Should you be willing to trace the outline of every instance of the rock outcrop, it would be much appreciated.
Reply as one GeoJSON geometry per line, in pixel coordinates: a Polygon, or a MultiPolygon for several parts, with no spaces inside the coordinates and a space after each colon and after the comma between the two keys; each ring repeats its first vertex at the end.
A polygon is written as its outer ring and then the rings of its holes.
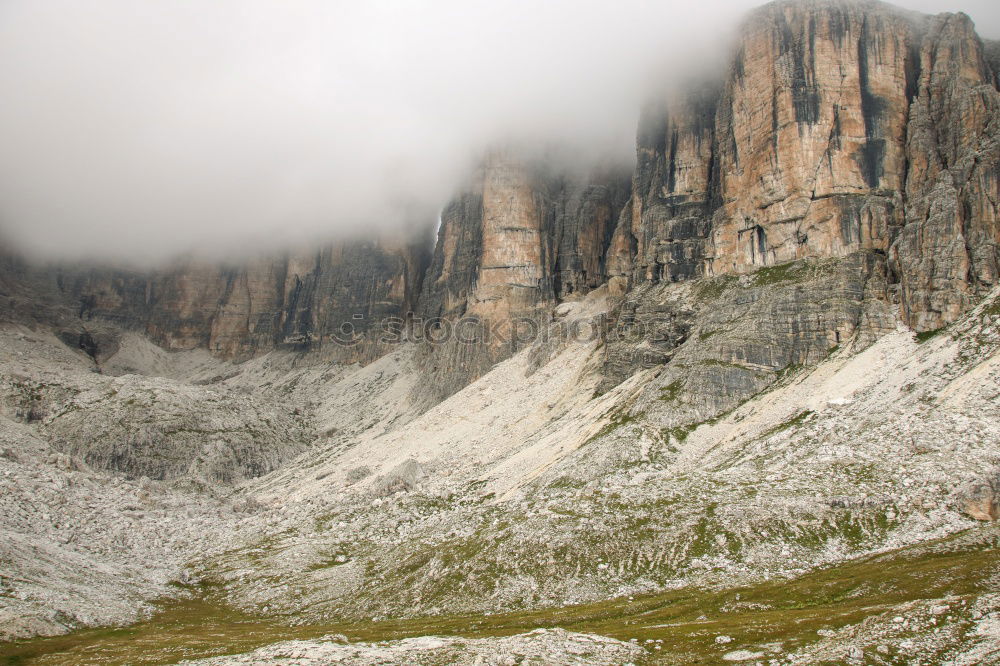
{"type": "Polygon", "coordinates": [[[714,159],[717,149],[715,142],[715,121],[719,92],[714,86],[692,92],[688,97],[667,102],[651,103],[642,114],[637,140],[637,163],[630,206],[620,224],[624,225],[616,238],[623,246],[612,246],[611,252],[621,267],[630,265],[631,256],[621,256],[632,245],[618,239],[632,239],[635,244],[634,279],[636,283],[685,280],[702,274],[713,209],[718,206],[717,169],[714,159]]]}
{"type": "Polygon", "coordinates": [[[699,85],[684,96],[648,105],[640,124],[632,197],[621,218],[607,261],[631,282],[617,310],[604,352],[604,390],[643,367],[667,366],[657,383],[672,405],[653,404],[669,426],[717,417],[799,365],[815,363],[832,349],[849,341],[857,350],[895,327],[893,310],[916,331],[932,331],[956,320],[997,283],[1000,106],[993,45],[984,46],[966,15],[920,16],[876,2],[776,2],[755,12],[746,23],[724,86],[699,85]],[[691,294],[659,286],[704,277],[691,294]],[[702,307],[697,296],[717,291],[737,294],[702,307]],[[803,260],[827,261],[824,277],[810,273],[803,260]]]}
{"type": "Polygon", "coordinates": [[[995,74],[991,70],[969,18],[963,15],[948,15],[932,19],[920,50],[917,94],[911,105],[906,147],[909,166],[905,190],[905,225],[891,247],[891,264],[899,279],[901,303],[908,323],[919,331],[934,330],[953,321],[999,281],[1000,273],[1000,95],[995,74]]]}
{"type": "MultiPolygon", "coordinates": [[[[442,213],[436,244],[373,238],[219,267],[193,262],[148,272],[79,267],[37,267],[0,250],[0,323],[0,367],[0,560],[8,572],[0,577],[0,639],[129,621],[174,580],[250,614],[323,626],[332,622],[413,617],[480,615],[617,599],[660,629],[668,626],[639,595],[686,585],[717,590],[710,613],[758,623],[761,603],[732,604],[737,586],[761,602],[775,589],[755,582],[798,577],[799,595],[817,588],[802,572],[818,569],[851,596],[869,571],[872,589],[911,579],[915,564],[929,575],[863,600],[894,627],[891,657],[960,653],[943,643],[914,643],[915,627],[928,637],[996,637],[969,629],[997,618],[995,527],[969,528],[1000,517],[1000,399],[999,48],[979,40],[965,15],[920,16],[873,2],[807,0],[769,4],[748,19],[727,76],[647,107],[641,117],[634,174],[587,170],[503,151],[492,152],[442,213]],[[387,355],[393,340],[414,341],[387,355]]],[[[343,646],[307,646],[345,660],[387,649],[405,662],[423,645],[426,658],[488,656],[500,643],[343,646]]],[[[858,638],[857,627],[824,628],[836,602],[791,637],[813,651],[818,624],[824,639],[858,638]]],[[[569,649],[546,652],[554,664],[571,652],[593,663],[589,638],[528,635],[569,649]]],[[[755,659],[761,655],[703,635],[691,639],[714,650],[704,661],[755,659]]],[[[877,640],[857,648],[827,641],[820,661],[858,661],[877,640]]],[[[640,648],[607,644],[607,659],[621,663],[640,648]]],[[[238,659],[283,655],[289,644],[238,659]]],[[[993,652],[972,653],[965,663],[988,663],[993,652]]],[[[792,634],[778,626],[774,646],[792,634]]],[[[521,651],[524,636],[503,645],[521,651]]]]}
{"type": "MultiPolygon", "coordinates": [[[[654,332],[645,346],[637,347],[647,353],[641,360],[649,364],[648,354],[661,354],[668,363],[646,391],[647,412],[666,427],[682,428],[718,417],[800,368],[817,365],[843,346],[851,352],[860,351],[885,334],[896,330],[896,318],[887,298],[885,261],[875,252],[859,252],[844,258],[806,260],[763,269],[751,275],[729,276],[700,281],[690,290],[676,296],[676,285],[651,286],[647,296],[640,299],[632,321],[654,332]],[[682,339],[660,333],[666,323],[667,332],[686,319],[689,327],[682,339]]],[[[608,345],[609,355],[616,346],[613,342],[608,345]]]]}
{"type": "Polygon", "coordinates": [[[428,254],[425,240],[384,239],[330,244],[313,252],[291,253],[227,265],[190,261],[161,270],[144,272],[88,267],[27,268],[23,263],[4,272],[10,282],[21,270],[29,275],[10,290],[20,296],[9,298],[4,309],[5,318],[22,322],[31,311],[31,319],[46,318],[46,322],[81,335],[106,323],[141,332],[168,350],[204,348],[221,358],[242,360],[277,348],[309,350],[332,348],[345,362],[369,361],[385,352],[385,345],[379,342],[386,318],[402,318],[415,309],[428,254]]]}
{"type": "Polygon", "coordinates": [[[603,284],[609,276],[606,254],[621,210],[629,196],[628,175],[614,170],[581,174],[520,157],[510,152],[496,151],[485,160],[469,187],[444,208],[435,252],[420,300],[420,313],[426,317],[474,317],[490,320],[503,320],[534,315],[559,300],[573,299],[603,284]]]}
{"type": "Polygon", "coordinates": [[[819,1],[774,3],[756,11],[746,22],[726,81],[719,88],[704,85],[666,103],[652,105],[644,113],[638,138],[638,160],[632,199],[616,233],[615,265],[628,264],[629,238],[635,242],[632,284],[738,273],[808,257],[837,257],[868,249],[892,255],[892,279],[907,322],[918,330],[930,330],[951,322],[996,282],[997,248],[998,97],[994,47],[985,50],[966,15],[920,16],[879,3],[819,1]]]}
{"type": "Polygon", "coordinates": [[[562,300],[575,300],[606,282],[610,276],[607,264],[607,252],[620,210],[629,196],[628,174],[612,170],[579,173],[519,156],[509,151],[496,151],[486,158],[470,185],[444,208],[433,260],[426,275],[419,304],[423,361],[431,381],[421,387],[422,400],[432,404],[458,390],[534,338],[550,319],[553,307],[562,300]]]}
{"type": "Polygon", "coordinates": [[[604,352],[605,389],[641,368],[668,364],[659,382],[668,395],[685,396],[671,407],[656,406],[670,424],[715,417],[765,387],[790,368],[813,363],[842,342],[865,345],[895,326],[893,310],[916,331],[932,331],[956,320],[997,284],[1000,151],[1000,98],[995,70],[996,46],[981,43],[966,15],[922,16],[879,3],[818,1],[772,3],[753,13],[744,26],[728,75],[722,86],[700,84],[685,95],[648,105],[640,122],[632,197],[621,217],[606,261],[631,283],[617,310],[604,352]],[[691,294],[659,286],[701,278],[694,295],[728,289],[738,274],[737,300],[722,298],[703,309],[691,294]],[[829,261],[826,278],[807,277],[807,260],[829,261]]]}
{"type": "MultiPolygon", "coordinates": [[[[853,314],[822,334],[830,338],[860,326],[870,333],[891,328],[884,315],[894,303],[904,321],[918,331],[934,330],[956,319],[998,281],[998,172],[1000,119],[994,45],[983,46],[966,15],[924,16],[875,2],[813,0],[772,3],[752,13],[745,23],[726,78],[651,102],[643,111],[637,138],[637,161],[630,192],[622,193],[613,179],[565,188],[566,181],[508,155],[492,155],[471,188],[446,208],[437,249],[421,303],[426,315],[455,317],[470,315],[504,321],[535,315],[606,280],[623,300],[617,323],[626,332],[605,350],[609,381],[622,378],[642,365],[666,362],[694,322],[659,299],[657,284],[749,273],[795,260],[856,257],[846,263],[880,278],[880,289],[852,289],[853,308],[880,311],[867,329],[853,314]],[[635,338],[636,320],[645,338],[635,338]],[[618,211],[613,230],[607,222],[618,211]]],[[[450,351],[443,367],[474,366],[470,378],[504,355],[496,352],[482,358],[466,349],[460,354],[450,351]]]]}
{"type": "MultiPolygon", "coordinates": [[[[996,282],[997,251],[998,90],[991,63],[997,49],[983,47],[966,15],[923,16],[879,3],[822,1],[773,3],[753,13],[746,23],[725,81],[700,83],[687,94],[650,103],[643,113],[637,138],[637,163],[630,194],[603,249],[601,279],[612,281],[612,294],[625,294],[605,356],[606,387],[641,367],[668,362],[696,324],[692,311],[654,288],[657,284],[746,273],[802,259],[843,258],[846,262],[835,273],[859,269],[856,284],[846,291],[824,284],[789,290],[780,311],[789,318],[758,316],[758,353],[775,357],[754,372],[779,373],[790,366],[818,360],[820,354],[855,335],[868,342],[892,327],[892,308],[916,331],[934,330],[956,319],[996,282]],[[811,326],[796,325],[817,301],[832,309],[817,315],[829,324],[815,350],[793,359],[785,351],[814,345],[803,337],[811,326]],[[844,298],[827,304],[827,288],[844,298]]],[[[549,246],[544,237],[532,239],[530,253],[517,243],[507,243],[508,265],[534,266],[530,306],[570,297],[571,290],[547,289],[551,274],[538,264],[549,246]]],[[[478,190],[456,200],[441,238],[480,234],[489,202],[480,202],[478,190]]],[[[722,382],[701,388],[738,400],[750,394],[722,382]]],[[[479,275],[467,266],[461,293],[474,293],[479,275]]],[[[548,190],[537,182],[532,188],[536,212],[548,190]]],[[[736,321],[745,316],[724,308],[713,314],[736,321]]],[[[509,222],[521,216],[525,206],[508,205],[509,222]]],[[[523,191],[507,197],[511,203],[531,198],[523,191]]],[[[734,361],[723,353],[713,360],[721,367],[734,361]]],[[[568,253],[556,245],[556,265],[568,253]]],[[[769,285],[776,294],[790,285],[769,285]]]]}

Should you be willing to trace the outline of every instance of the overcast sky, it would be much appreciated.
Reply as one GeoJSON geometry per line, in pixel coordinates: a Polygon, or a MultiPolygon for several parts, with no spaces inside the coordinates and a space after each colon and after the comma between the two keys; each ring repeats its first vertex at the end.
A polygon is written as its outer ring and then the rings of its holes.
{"type": "MultiPolygon", "coordinates": [[[[637,110],[651,79],[661,83],[699,74],[726,54],[726,39],[736,20],[757,2],[704,0],[363,0],[1,0],[0,5],[0,234],[27,250],[55,258],[92,257],[143,262],[166,258],[195,247],[212,252],[238,252],[431,219],[487,144],[512,138],[528,142],[563,141],[589,147],[592,157],[630,159],[637,110]]],[[[977,22],[982,36],[1000,38],[1000,4],[994,0],[908,0],[898,4],[925,11],[966,10],[977,22]]]]}

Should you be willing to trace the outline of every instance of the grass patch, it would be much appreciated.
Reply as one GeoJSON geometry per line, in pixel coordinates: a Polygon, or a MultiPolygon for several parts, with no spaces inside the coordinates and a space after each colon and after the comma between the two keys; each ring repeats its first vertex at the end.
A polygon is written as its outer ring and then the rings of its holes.
{"type": "Polygon", "coordinates": [[[756,287],[773,285],[788,282],[797,282],[828,273],[835,267],[837,260],[815,261],[799,260],[762,268],[752,274],[752,285],[756,287]]]}
{"type": "Polygon", "coordinates": [[[704,279],[693,289],[693,294],[696,301],[703,302],[709,302],[717,299],[724,293],[738,283],[738,278],[733,275],[724,275],[719,277],[704,279]]]}
{"type": "Polygon", "coordinates": [[[679,397],[684,384],[684,379],[677,379],[666,386],[662,387],[661,386],[659,400],[666,402],[675,402],[679,397]]]}
{"type": "Polygon", "coordinates": [[[776,378],[778,382],[793,376],[803,369],[805,366],[801,364],[790,364],[784,368],[783,368],[776,373],[776,378]]]}
{"type": "Polygon", "coordinates": [[[768,267],[762,268],[753,274],[753,282],[754,286],[765,286],[788,281],[796,281],[805,277],[804,265],[799,262],[790,262],[768,267]]]}
{"type": "Polygon", "coordinates": [[[668,428],[663,431],[667,436],[674,439],[679,443],[683,443],[691,433],[699,427],[702,423],[694,423],[690,424],[668,428]]]}
{"type": "Polygon", "coordinates": [[[576,489],[581,488],[586,485],[585,481],[567,476],[561,476],[552,481],[547,487],[551,489],[576,489]]]}
{"type": "Polygon", "coordinates": [[[321,570],[343,565],[348,563],[351,561],[346,552],[340,552],[329,556],[320,561],[313,563],[306,567],[306,571],[314,571],[321,570]]]}
{"type": "Polygon", "coordinates": [[[595,435],[588,440],[587,443],[597,440],[624,426],[628,425],[641,419],[646,415],[644,413],[630,414],[628,406],[621,408],[612,415],[610,421],[595,435]]]}
{"type": "Polygon", "coordinates": [[[651,653],[639,663],[722,663],[721,655],[735,648],[714,644],[715,635],[733,635],[741,646],[781,642],[786,654],[817,640],[816,631],[853,624],[907,602],[951,595],[963,600],[992,590],[990,575],[1000,563],[994,535],[983,529],[980,537],[968,534],[818,570],[796,578],[717,590],[686,588],[637,597],[632,601],[622,598],[569,607],[516,612],[488,616],[472,614],[376,622],[347,622],[292,626],[283,618],[252,616],[207,598],[166,601],[155,618],[124,628],[82,630],[66,636],[0,644],[0,664],[50,663],[154,664],[243,652],[278,641],[314,639],[330,633],[342,633],[352,640],[378,641],[425,635],[455,635],[469,638],[512,635],[545,626],[628,639],[661,639],[665,648],[662,653],[651,653]]]}
{"type": "MultiPolygon", "coordinates": [[[[806,259],[763,267],[750,275],[749,286],[754,287],[766,286],[788,282],[798,282],[829,273],[835,268],[839,260],[833,259],[819,261],[806,259]]],[[[700,303],[708,303],[719,298],[729,290],[740,284],[740,276],[728,274],[722,276],[700,280],[693,288],[692,293],[695,300],[700,303]]],[[[707,337],[714,333],[707,333],[707,337]]]]}
{"type": "Polygon", "coordinates": [[[765,439],[778,433],[792,428],[796,428],[800,426],[815,413],[811,410],[803,410],[797,414],[774,426],[763,433],[759,439],[765,439]]]}
{"type": "Polygon", "coordinates": [[[717,359],[704,359],[698,362],[703,366],[733,368],[746,371],[750,369],[745,366],[738,364],[717,359]]]}
{"type": "Polygon", "coordinates": [[[937,329],[915,333],[915,339],[918,344],[922,344],[936,337],[947,329],[943,327],[937,329]]]}

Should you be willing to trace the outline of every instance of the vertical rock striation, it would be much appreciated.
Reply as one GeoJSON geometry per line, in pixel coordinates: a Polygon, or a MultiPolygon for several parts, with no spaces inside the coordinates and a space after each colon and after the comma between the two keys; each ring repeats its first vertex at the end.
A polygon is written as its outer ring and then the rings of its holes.
{"type": "MultiPolygon", "coordinates": [[[[650,104],[642,113],[637,140],[637,162],[630,210],[624,221],[629,227],[621,235],[634,239],[636,256],[634,270],[635,282],[674,281],[693,278],[701,274],[709,234],[712,208],[718,205],[715,129],[715,121],[719,90],[710,87],[691,92],[689,96],[667,103],[650,104]]],[[[614,247],[612,252],[619,253],[624,248],[614,247]]]]}
{"type": "Polygon", "coordinates": [[[998,259],[998,109],[997,46],[980,42],[968,17],[961,14],[927,17],[875,2],[810,0],[772,3],[752,13],[743,27],[727,77],[719,87],[702,85],[665,103],[651,104],[642,115],[637,142],[637,162],[631,199],[623,211],[608,251],[609,276],[629,276],[632,286],[754,271],[763,267],[806,258],[841,257],[863,250],[889,256],[891,286],[905,320],[918,331],[937,328],[951,322],[996,282],[998,259]]]}
{"type": "Polygon", "coordinates": [[[549,188],[554,210],[555,294],[561,301],[576,298],[602,285],[614,274],[614,268],[608,264],[610,254],[608,250],[622,210],[631,195],[631,183],[628,174],[611,169],[596,171],[585,176],[565,174],[552,179],[549,188]]]}
{"type": "Polygon", "coordinates": [[[886,249],[891,226],[899,224],[900,194],[905,179],[905,142],[914,27],[908,17],[886,7],[864,3],[781,2],[759,11],[747,24],[717,115],[720,204],[713,217],[712,252],[706,261],[709,273],[744,272],[767,265],[813,256],[842,256],[865,248],[886,249]]]}
{"type": "Polygon", "coordinates": [[[454,392],[527,343],[549,319],[553,306],[561,300],[577,298],[608,281],[607,252],[620,210],[630,195],[629,175],[614,170],[579,174],[539,160],[525,159],[506,149],[492,152],[484,161],[467,188],[444,208],[433,258],[423,284],[418,313],[425,323],[423,361],[432,379],[423,387],[421,399],[433,402],[454,392]]]}
{"type": "Polygon", "coordinates": [[[125,328],[140,330],[166,349],[205,348],[222,358],[243,359],[281,346],[299,349],[313,349],[335,345],[342,348],[345,360],[371,360],[381,349],[373,339],[386,317],[400,317],[414,310],[427,260],[424,243],[395,240],[333,243],[314,252],[260,258],[237,265],[223,266],[191,262],[162,271],[143,273],[101,269],[64,268],[58,271],[52,288],[79,305],[79,317],[84,321],[111,321],[125,328]]]}
{"type": "Polygon", "coordinates": [[[920,331],[933,330],[951,322],[972,306],[976,298],[996,285],[1000,268],[1000,102],[996,76],[984,56],[984,50],[967,15],[945,15],[931,19],[920,50],[918,88],[911,107],[906,150],[909,168],[905,189],[905,225],[891,247],[891,265],[898,278],[903,311],[909,325],[920,331]]]}
{"type": "Polygon", "coordinates": [[[537,314],[559,300],[573,299],[607,282],[609,249],[621,210],[631,193],[627,174],[610,170],[579,174],[542,162],[521,158],[508,151],[496,151],[487,157],[468,187],[444,208],[434,254],[420,297],[420,313],[426,317],[460,317],[465,315],[490,320],[508,320],[537,314]]]}

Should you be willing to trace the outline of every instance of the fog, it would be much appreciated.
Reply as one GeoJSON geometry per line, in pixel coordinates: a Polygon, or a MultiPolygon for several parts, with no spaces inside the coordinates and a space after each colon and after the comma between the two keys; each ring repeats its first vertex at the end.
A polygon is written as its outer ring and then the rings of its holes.
{"type": "MultiPolygon", "coordinates": [[[[645,95],[722,66],[732,28],[753,2],[646,0],[366,0],[212,0],[3,0],[0,9],[0,235],[32,254],[58,259],[86,257],[148,264],[194,249],[211,254],[243,253],[376,230],[397,231],[431,220],[488,147],[512,142],[527,146],[567,145],[581,163],[632,160],[637,112],[645,95]]],[[[924,11],[963,10],[975,18],[984,37],[1000,37],[1000,13],[994,0],[912,1],[900,4],[924,11]]]]}

